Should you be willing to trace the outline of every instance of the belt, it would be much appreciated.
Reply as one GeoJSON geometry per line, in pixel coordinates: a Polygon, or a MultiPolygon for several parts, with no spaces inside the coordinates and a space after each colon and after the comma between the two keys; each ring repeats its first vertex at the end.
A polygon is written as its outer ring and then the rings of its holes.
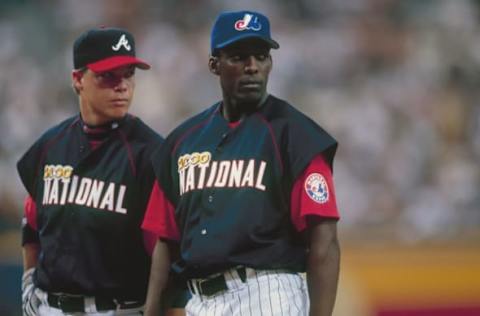
{"type": "MultiPolygon", "coordinates": [[[[228,289],[228,288],[224,274],[223,273],[216,276],[210,278],[204,279],[191,279],[187,281],[188,289],[193,293],[198,295],[211,296],[215,294],[228,289]]],[[[246,267],[239,267],[233,269],[237,271],[237,272],[241,280],[245,283],[246,279],[246,267]]]]}
{"type": "MultiPolygon", "coordinates": [[[[86,303],[86,297],[82,296],[75,296],[63,294],[56,294],[48,293],[47,299],[49,306],[60,309],[64,312],[70,313],[75,312],[85,312],[86,303]]],[[[125,301],[123,302],[112,299],[101,297],[93,297],[97,311],[103,311],[121,309],[127,309],[140,307],[144,305],[144,302],[138,301],[125,301]]]]}

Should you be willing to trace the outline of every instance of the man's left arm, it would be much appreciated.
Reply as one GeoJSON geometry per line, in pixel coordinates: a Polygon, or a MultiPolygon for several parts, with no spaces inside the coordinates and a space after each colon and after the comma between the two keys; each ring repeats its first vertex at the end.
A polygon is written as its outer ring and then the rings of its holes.
{"type": "Polygon", "coordinates": [[[307,276],[308,292],[310,299],[310,315],[321,316],[331,316],[336,296],[339,273],[340,249],[337,234],[337,223],[340,217],[337,206],[331,166],[323,155],[316,155],[306,168],[297,178],[293,186],[291,194],[291,216],[292,222],[298,232],[306,231],[307,235],[307,276]]]}
{"type": "Polygon", "coordinates": [[[337,236],[337,220],[313,216],[309,216],[308,220],[309,244],[309,253],[307,261],[307,280],[310,303],[310,316],[330,316],[333,310],[336,297],[339,274],[340,256],[340,248],[337,236]]]}

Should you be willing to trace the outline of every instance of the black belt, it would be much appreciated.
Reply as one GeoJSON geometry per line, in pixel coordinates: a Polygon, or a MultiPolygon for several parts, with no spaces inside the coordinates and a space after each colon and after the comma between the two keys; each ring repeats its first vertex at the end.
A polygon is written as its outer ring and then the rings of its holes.
{"type": "MultiPolygon", "coordinates": [[[[221,274],[214,277],[206,279],[192,279],[187,282],[189,288],[192,293],[199,295],[211,296],[215,294],[228,289],[226,281],[224,274],[221,274]]],[[[246,267],[240,267],[235,269],[243,283],[246,281],[246,267]]]]}
{"type": "MultiPolygon", "coordinates": [[[[56,294],[48,293],[47,301],[50,306],[56,308],[60,309],[64,312],[72,313],[73,312],[85,312],[85,296],[76,296],[61,294],[56,294]]],[[[112,299],[101,297],[95,297],[95,305],[97,311],[103,311],[121,309],[127,309],[140,307],[144,305],[144,303],[140,301],[116,301],[112,299]]]]}

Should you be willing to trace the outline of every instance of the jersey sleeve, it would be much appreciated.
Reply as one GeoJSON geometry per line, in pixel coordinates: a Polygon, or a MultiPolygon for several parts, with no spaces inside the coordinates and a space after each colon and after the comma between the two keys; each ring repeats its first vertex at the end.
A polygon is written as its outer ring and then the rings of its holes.
{"type": "Polygon", "coordinates": [[[178,241],[180,238],[179,230],[175,219],[174,208],[171,202],[167,198],[164,192],[157,181],[155,181],[150,197],[142,226],[143,229],[152,233],[161,238],[169,240],[178,241]]]}
{"type": "Polygon", "coordinates": [[[24,216],[22,220],[22,245],[29,243],[39,243],[39,238],[37,228],[37,219],[36,221],[37,210],[35,202],[31,196],[27,196],[24,203],[24,216]]]}
{"type": "Polygon", "coordinates": [[[294,182],[291,194],[291,220],[297,230],[302,232],[306,227],[306,216],[316,216],[335,219],[339,219],[339,213],[337,207],[332,172],[330,165],[322,154],[315,156],[307,167],[294,182]]]}

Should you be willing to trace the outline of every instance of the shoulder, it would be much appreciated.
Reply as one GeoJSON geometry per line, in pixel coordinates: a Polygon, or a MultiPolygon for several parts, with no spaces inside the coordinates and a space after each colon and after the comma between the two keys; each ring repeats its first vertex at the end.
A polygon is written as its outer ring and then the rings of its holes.
{"type": "Polygon", "coordinates": [[[207,123],[211,118],[214,113],[218,108],[219,101],[205,110],[187,119],[176,127],[172,131],[167,137],[167,143],[174,144],[180,141],[193,132],[207,123]]]}
{"type": "Polygon", "coordinates": [[[75,126],[79,119],[78,115],[67,119],[60,123],[52,127],[42,134],[24,154],[17,162],[17,169],[21,179],[27,189],[32,196],[34,195],[33,189],[35,180],[42,157],[47,151],[49,145],[67,133],[71,128],[75,126]]]}
{"type": "Polygon", "coordinates": [[[270,121],[278,120],[282,120],[288,123],[293,124],[300,124],[319,125],[310,118],[288,102],[272,95],[270,95],[267,100],[263,112],[266,118],[270,121]]]}
{"type": "Polygon", "coordinates": [[[261,113],[270,125],[282,148],[286,151],[285,155],[288,159],[289,164],[294,180],[314,157],[320,153],[324,154],[329,164],[332,166],[334,157],[337,147],[337,141],[316,122],[287,102],[270,95],[261,113]]]}
{"type": "Polygon", "coordinates": [[[282,128],[286,128],[288,132],[309,135],[316,137],[320,136],[330,140],[334,141],[333,137],[316,122],[305,114],[286,101],[270,95],[264,107],[261,111],[267,121],[273,125],[271,126],[278,126],[282,128]]]}
{"type": "Polygon", "coordinates": [[[138,142],[148,144],[152,143],[159,144],[163,143],[164,138],[144,122],[138,117],[131,115],[127,116],[127,125],[129,137],[138,142]]]}
{"type": "Polygon", "coordinates": [[[78,115],[75,115],[53,126],[45,131],[34,143],[30,149],[36,148],[40,148],[39,149],[54,140],[63,135],[70,129],[74,127],[80,119],[78,115]]]}
{"type": "Polygon", "coordinates": [[[152,160],[154,161],[154,170],[157,175],[164,175],[165,167],[172,157],[171,155],[180,144],[190,135],[196,131],[209,121],[218,107],[219,103],[218,102],[205,110],[189,118],[172,130],[167,137],[163,145],[161,146],[154,152],[152,160]],[[164,163],[157,163],[161,161],[164,163]]]}
{"type": "Polygon", "coordinates": [[[80,117],[77,115],[71,117],[66,119],[58,124],[46,130],[39,139],[41,141],[48,141],[63,133],[68,130],[72,128],[79,122],[80,122],[80,117]]]}

